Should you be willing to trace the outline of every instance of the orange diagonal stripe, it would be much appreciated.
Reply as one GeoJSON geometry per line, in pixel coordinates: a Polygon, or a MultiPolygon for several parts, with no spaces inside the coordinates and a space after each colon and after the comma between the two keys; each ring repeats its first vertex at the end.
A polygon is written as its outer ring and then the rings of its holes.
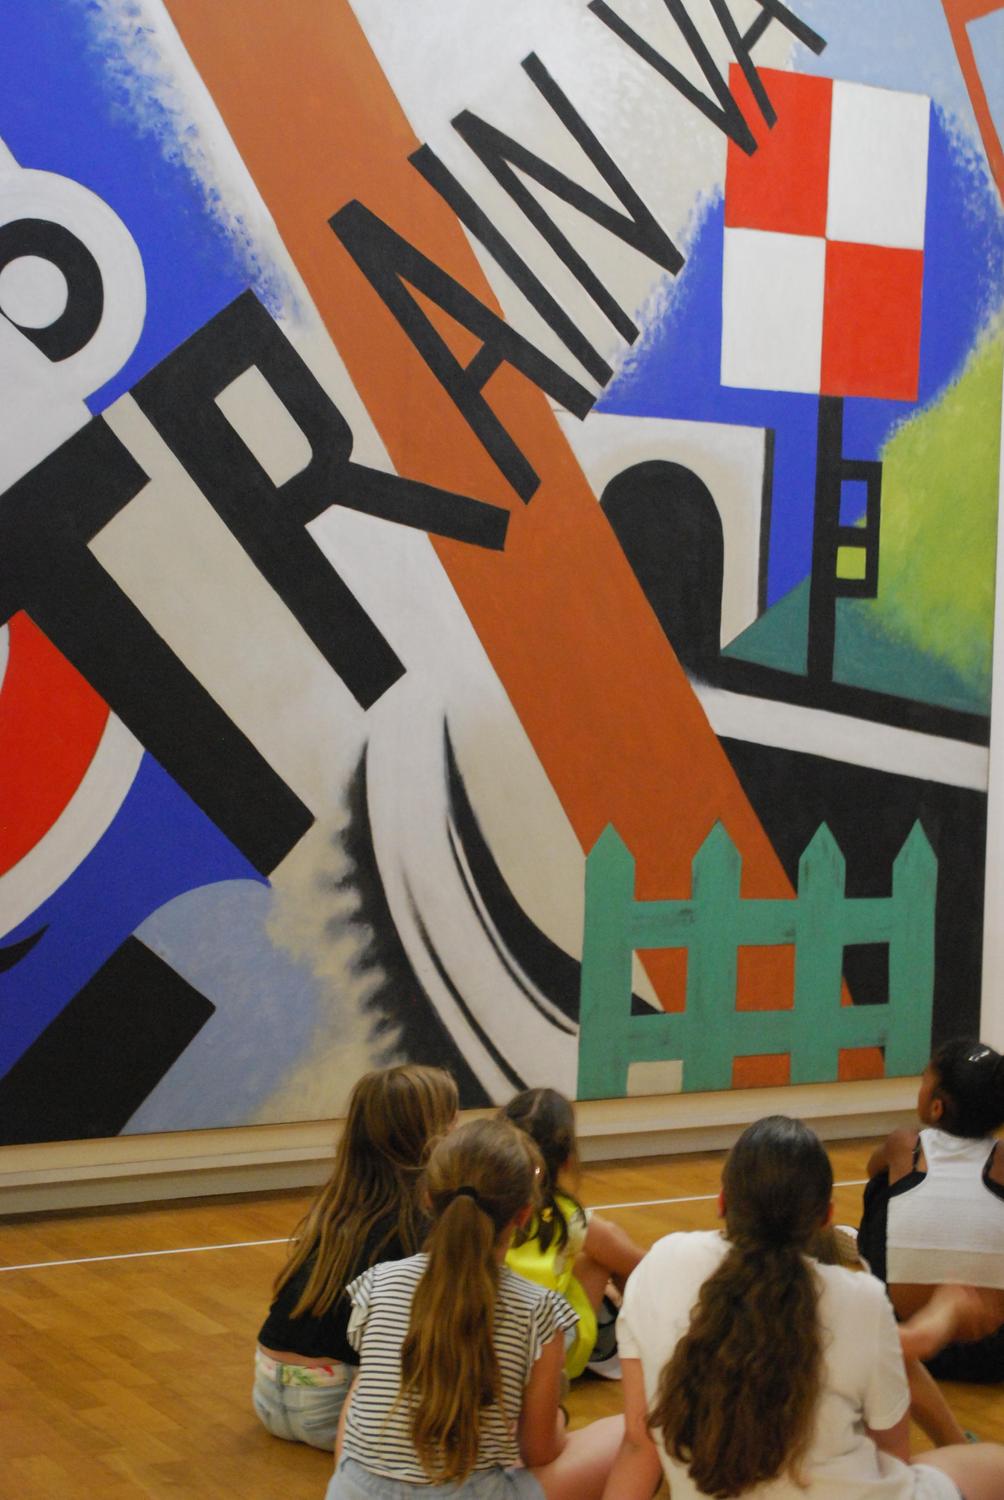
{"type": "MultiPolygon", "coordinates": [[[[168,0],[168,8],[275,220],[399,472],[509,507],[512,513],[506,549],[500,555],[436,539],[436,549],[585,850],[612,821],[637,859],[639,898],[689,895],[691,859],[717,818],[723,822],[744,857],[744,892],[751,896],[790,895],[790,884],[539,389],[507,366],[485,388],[492,407],[542,479],[527,507],[514,495],[438,382],[327,225],[332,213],[357,198],[496,311],[499,307],[453,213],[407,162],[419,143],[346,0],[243,0],[239,7],[196,0],[168,0]]],[[[662,999],[674,1009],[682,1004],[667,954],[662,999]]]]}
{"type": "Polygon", "coordinates": [[[1003,0],[941,0],[958,59],[980,132],[990,168],[1000,195],[1004,199],[1004,151],[995,124],[967,28],[969,23],[1004,9],[1003,0]]]}

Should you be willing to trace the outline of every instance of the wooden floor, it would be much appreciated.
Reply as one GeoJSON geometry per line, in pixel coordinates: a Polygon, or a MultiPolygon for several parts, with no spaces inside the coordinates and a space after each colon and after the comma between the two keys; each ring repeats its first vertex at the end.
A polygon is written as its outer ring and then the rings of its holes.
{"type": "MultiPolygon", "coordinates": [[[[5,1500],[167,1500],[172,1497],[321,1500],[331,1467],[331,1456],[269,1437],[254,1419],[249,1400],[253,1340],[267,1306],[270,1282],[283,1257],[285,1238],[307,1204],[307,1195],[285,1194],[241,1200],[201,1200],[171,1206],[13,1219],[0,1225],[0,1496],[5,1500]]],[[[713,1227],[721,1155],[709,1154],[589,1166],[581,1193],[645,1246],[670,1230],[713,1227]]],[[[999,1387],[945,1386],[962,1426],[1004,1441],[1004,1409],[999,1387]]],[[[869,1142],[851,1142],[831,1148],[837,1183],[837,1220],[856,1223],[869,1142]]],[[[574,1426],[619,1408],[619,1384],[584,1378],[574,1386],[570,1403],[574,1426]]]]}

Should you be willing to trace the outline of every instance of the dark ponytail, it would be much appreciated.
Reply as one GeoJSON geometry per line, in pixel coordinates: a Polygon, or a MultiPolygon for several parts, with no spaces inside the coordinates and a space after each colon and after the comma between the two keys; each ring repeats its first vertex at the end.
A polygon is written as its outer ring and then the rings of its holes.
{"type": "MultiPolygon", "coordinates": [[[[536,1239],[545,1252],[554,1241],[558,1250],[563,1250],[569,1239],[569,1226],[557,1198],[559,1175],[567,1163],[575,1170],[578,1165],[574,1113],[571,1102],[558,1091],[546,1086],[521,1091],[499,1113],[532,1138],[541,1154],[544,1170],[539,1193],[540,1210],[524,1235],[524,1239],[536,1239]]],[[[565,1193],[580,1207],[575,1196],[565,1193]]]]}
{"type": "Polygon", "coordinates": [[[795,1478],[812,1436],[821,1380],[821,1337],[818,1322],[816,1277],[805,1256],[829,1209],[833,1175],[826,1153],[814,1133],[798,1121],[774,1115],[749,1126],[730,1153],[723,1175],[728,1253],[715,1273],[703,1285],[687,1332],[663,1369],[649,1419],[650,1427],[661,1432],[667,1452],[684,1465],[701,1493],[724,1500],[777,1478],[785,1469],[795,1478]]]}
{"type": "Polygon", "coordinates": [[[1004,1123],[1004,1058],[993,1049],[974,1039],[951,1040],[939,1047],[932,1056],[929,1068],[934,1077],[933,1097],[941,1099],[944,1111],[937,1125],[951,1134],[967,1138],[978,1138],[992,1134],[1004,1123]]]}

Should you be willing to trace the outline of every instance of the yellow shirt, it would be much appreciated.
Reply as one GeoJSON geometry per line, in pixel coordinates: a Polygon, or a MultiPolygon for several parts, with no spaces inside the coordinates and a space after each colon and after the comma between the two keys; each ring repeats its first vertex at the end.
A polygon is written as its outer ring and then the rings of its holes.
{"type": "Polygon", "coordinates": [[[574,1275],[574,1263],[585,1242],[587,1223],[584,1211],[575,1201],[558,1192],[554,1198],[568,1224],[568,1241],[559,1248],[557,1234],[546,1250],[542,1248],[536,1232],[536,1220],[531,1227],[531,1235],[523,1244],[509,1249],[505,1263],[516,1273],[537,1284],[558,1292],[566,1299],[578,1316],[577,1336],[566,1354],[565,1369],[570,1379],[581,1374],[595,1345],[597,1334],[596,1314],[583,1288],[574,1275]]]}

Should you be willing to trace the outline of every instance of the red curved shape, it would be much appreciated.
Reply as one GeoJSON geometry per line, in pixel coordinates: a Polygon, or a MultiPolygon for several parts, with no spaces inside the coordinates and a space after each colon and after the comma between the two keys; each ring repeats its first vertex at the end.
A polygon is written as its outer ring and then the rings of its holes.
{"type": "Polygon", "coordinates": [[[17,613],[9,622],[9,656],[0,694],[0,875],[27,854],[57,819],[79,785],[93,757],[108,718],[108,706],[24,613],[17,613]]]}

